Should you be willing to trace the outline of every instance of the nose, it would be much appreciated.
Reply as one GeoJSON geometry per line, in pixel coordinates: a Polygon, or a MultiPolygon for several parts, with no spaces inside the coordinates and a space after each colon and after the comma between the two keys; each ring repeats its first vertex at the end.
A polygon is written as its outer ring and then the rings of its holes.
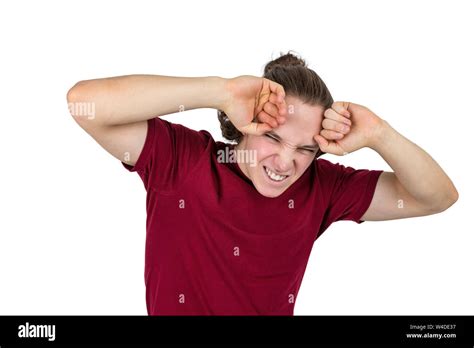
{"type": "Polygon", "coordinates": [[[275,164],[275,170],[276,170],[280,173],[288,173],[292,167],[293,166],[294,156],[294,150],[288,146],[281,146],[277,156],[276,155],[275,164]]]}

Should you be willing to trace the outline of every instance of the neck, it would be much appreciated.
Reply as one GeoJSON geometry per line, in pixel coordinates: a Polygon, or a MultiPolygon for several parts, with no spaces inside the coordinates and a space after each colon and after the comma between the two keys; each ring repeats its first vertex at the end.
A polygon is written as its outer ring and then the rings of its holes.
{"type": "MultiPolygon", "coordinates": [[[[236,156],[236,160],[237,164],[240,169],[245,175],[246,177],[250,179],[250,178],[247,172],[247,168],[246,168],[244,163],[240,163],[238,160],[239,156],[236,156]]],[[[243,141],[242,139],[241,142],[239,144],[235,145],[234,149],[235,151],[239,151],[243,149],[244,146],[243,141]]]]}

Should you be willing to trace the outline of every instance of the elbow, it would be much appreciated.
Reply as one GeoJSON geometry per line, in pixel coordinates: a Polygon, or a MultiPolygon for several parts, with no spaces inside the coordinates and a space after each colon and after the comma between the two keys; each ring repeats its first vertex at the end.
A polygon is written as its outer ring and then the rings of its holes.
{"type": "Polygon", "coordinates": [[[72,117],[79,123],[83,122],[85,119],[90,120],[95,118],[95,103],[90,100],[89,93],[86,86],[85,87],[86,81],[79,81],[73,86],[69,89],[66,96],[68,109],[72,117]]]}
{"type": "Polygon", "coordinates": [[[455,203],[458,199],[459,198],[459,194],[455,187],[453,187],[452,198],[451,197],[452,203],[451,205],[455,203]]]}
{"type": "Polygon", "coordinates": [[[449,204],[447,208],[446,209],[453,205],[455,203],[456,203],[459,197],[459,195],[458,191],[454,188],[449,200],[449,204]]]}
{"type": "Polygon", "coordinates": [[[80,98],[80,91],[82,84],[83,86],[83,81],[79,81],[68,90],[66,97],[68,103],[72,103],[77,102],[80,98]]]}
{"type": "Polygon", "coordinates": [[[435,209],[435,213],[439,213],[444,211],[451,207],[454,203],[456,203],[459,197],[459,193],[458,192],[454,187],[453,190],[443,199],[441,203],[437,205],[435,209]]]}
{"type": "Polygon", "coordinates": [[[447,199],[446,199],[448,203],[446,209],[453,205],[455,203],[456,203],[459,197],[459,194],[457,190],[453,184],[452,187],[450,191],[447,199]]]}
{"type": "Polygon", "coordinates": [[[66,96],[67,102],[68,111],[75,121],[79,123],[79,120],[76,115],[76,106],[78,98],[77,83],[69,89],[66,96]]]}

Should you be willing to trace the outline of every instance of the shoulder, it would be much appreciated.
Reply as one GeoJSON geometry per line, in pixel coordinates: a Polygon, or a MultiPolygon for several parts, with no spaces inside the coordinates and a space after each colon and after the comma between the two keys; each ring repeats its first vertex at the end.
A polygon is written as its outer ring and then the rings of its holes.
{"type": "Polygon", "coordinates": [[[313,162],[316,168],[317,174],[320,179],[325,179],[336,178],[341,174],[348,171],[355,170],[351,167],[347,167],[343,165],[338,162],[334,163],[329,161],[325,159],[318,159],[313,162]]]}
{"type": "Polygon", "coordinates": [[[172,134],[175,136],[182,136],[189,135],[195,137],[199,137],[206,140],[214,141],[213,137],[208,131],[203,129],[197,130],[179,123],[175,123],[164,119],[160,117],[155,117],[149,121],[153,127],[164,130],[168,133],[172,134]]]}

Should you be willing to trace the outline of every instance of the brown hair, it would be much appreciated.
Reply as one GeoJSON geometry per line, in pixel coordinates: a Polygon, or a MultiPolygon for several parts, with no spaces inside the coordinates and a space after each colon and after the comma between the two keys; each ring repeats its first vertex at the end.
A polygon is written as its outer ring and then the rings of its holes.
{"type": "MultiPolygon", "coordinates": [[[[312,105],[320,105],[325,109],[330,108],[333,103],[333,99],[326,85],[318,75],[312,69],[308,68],[305,61],[288,51],[285,55],[281,52],[279,57],[265,64],[263,77],[278,83],[283,86],[286,96],[290,95],[299,98],[303,102],[312,105]]],[[[239,144],[244,135],[235,128],[226,115],[222,110],[218,110],[218,118],[223,137],[228,140],[235,141],[239,144]]],[[[325,153],[320,150],[317,151],[316,158],[325,153]]]]}

